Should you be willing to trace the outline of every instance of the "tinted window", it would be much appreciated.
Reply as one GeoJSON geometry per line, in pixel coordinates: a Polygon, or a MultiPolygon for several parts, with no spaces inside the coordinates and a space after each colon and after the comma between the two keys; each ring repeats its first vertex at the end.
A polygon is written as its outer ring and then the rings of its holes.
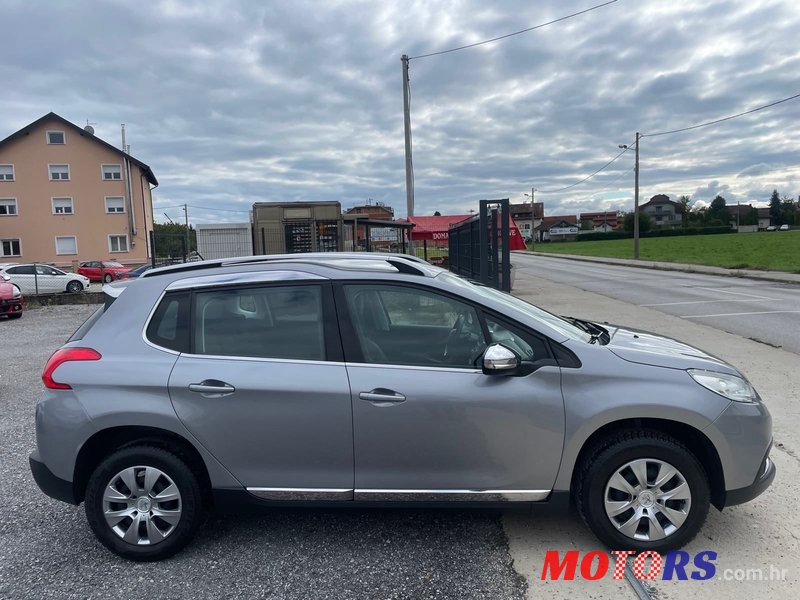
{"type": "Polygon", "coordinates": [[[476,310],[472,306],[445,296],[416,288],[397,286],[371,286],[353,285],[345,287],[349,310],[364,360],[369,363],[425,366],[474,368],[486,345],[476,310]]]}
{"type": "Polygon", "coordinates": [[[10,274],[23,275],[23,274],[28,275],[32,275],[36,274],[36,270],[34,266],[30,265],[24,265],[26,266],[13,267],[6,270],[6,272],[10,274]]]}
{"type": "Polygon", "coordinates": [[[189,348],[189,316],[190,296],[187,292],[178,294],[169,294],[164,297],[155,312],[148,326],[146,334],[148,339],[154,344],[180,352],[187,352],[189,348]]]}
{"type": "Polygon", "coordinates": [[[325,360],[323,325],[322,295],[320,286],[291,286],[246,288],[200,292],[195,294],[194,352],[198,354],[305,360],[325,360]]]}

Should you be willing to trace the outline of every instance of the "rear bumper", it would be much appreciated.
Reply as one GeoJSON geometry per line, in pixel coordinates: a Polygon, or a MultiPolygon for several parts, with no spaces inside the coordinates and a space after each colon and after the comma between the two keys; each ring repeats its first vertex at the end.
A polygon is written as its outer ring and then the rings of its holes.
{"type": "Polygon", "coordinates": [[[76,504],[72,483],[59,478],[51,472],[49,468],[41,461],[38,451],[34,451],[29,457],[29,463],[34,479],[41,490],[47,495],[55,499],[72,504],[76,504]]]}
{"type": "Polygon", "coordinates": [[[726,507],[745,503],[750,501],[758,496],[762,493],[770,486],[774,479],[776,474],[776,468],[773,461],[769,457],[769,450],[765,456],[758,474],[755,480],[751,485],[741,488],[727,491],[724,504],[726,507]]]}

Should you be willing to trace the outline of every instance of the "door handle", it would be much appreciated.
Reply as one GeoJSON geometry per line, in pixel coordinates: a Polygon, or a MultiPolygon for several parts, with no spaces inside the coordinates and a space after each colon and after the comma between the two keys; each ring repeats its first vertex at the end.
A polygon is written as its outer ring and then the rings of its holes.
{"type": "Polygon", "coordinates": [[[360,392],[359,397],[360,399],[376,403],[377,404],[395,404],[403,402],[407,399],[405,396],[392,390],[381,388],[377,388],[367,392],[360,392]]]}
{"type": "Polygon", "coordinates": [[[205,380],[200,383],[195,383],[189,384],[188,388],[191,392],[200,393],[205,397],[214,398],[226,396],[234,393],[236,388],[224,382],[216,380],[205,380]]]}

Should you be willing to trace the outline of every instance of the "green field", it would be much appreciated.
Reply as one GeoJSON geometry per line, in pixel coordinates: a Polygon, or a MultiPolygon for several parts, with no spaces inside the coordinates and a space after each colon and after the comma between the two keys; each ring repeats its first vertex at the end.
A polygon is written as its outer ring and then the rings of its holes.
{"type": "MultiPolygon", "coordinates": [[[[640,259],[706,265],[738,269],[751,269],[785,271],[800,273],[800,230],[768,232],[645,238],[640,238],[640,259]]],[[[544,243],[536,244],[535,251],[544,252],[618,258],[633,258],[633,239],[620,240],[544,243]]]]}

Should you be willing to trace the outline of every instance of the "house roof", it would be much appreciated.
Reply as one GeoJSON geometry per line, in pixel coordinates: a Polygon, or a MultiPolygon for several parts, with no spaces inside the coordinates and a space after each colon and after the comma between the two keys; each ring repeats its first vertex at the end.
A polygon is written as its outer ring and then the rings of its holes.
{"type": "Polygon", "coordinates": [[[122,156],[126,156],[132,163],[140,167],[144,172],[148,180],[152,185],[157,186],[158,182],[150,167],[146,164],[105,141],[89,133],[85,130],[53,112],[51,112],[29,124],[0,141],[0,148],[14,140],[30,134],[30,132],[44,122],[50,120],[55,120],[70,128],[83,137],[86,137],[122,156]]]}
{"type": "Polygon", "coordinates": [[[663,205],[671,205],[675,207],[676,211],[683,212],[683,205],[678,202],[670,200],[668,196],[663,194],[657,194],[650,198],[650,200],[644,204],[640,205],[640,209],[650,206],[663,205]]]}
{"type": "Polygon", "coordinates": [[[564,222],[570,226],[578,227],[578,221],[575,215],[563,215],[561,216],[545,216],[537,230],[548,230],[564,222]]]}
{"type": "Polygon", "coordinates": [[[401,219],[415,224],[414,233],[429,232],[448,232],[451,224],[457,223],[473,216],[468,214],[466,215],[453,215],[431,216],[415,216],[405,219],[401,219]]]}

